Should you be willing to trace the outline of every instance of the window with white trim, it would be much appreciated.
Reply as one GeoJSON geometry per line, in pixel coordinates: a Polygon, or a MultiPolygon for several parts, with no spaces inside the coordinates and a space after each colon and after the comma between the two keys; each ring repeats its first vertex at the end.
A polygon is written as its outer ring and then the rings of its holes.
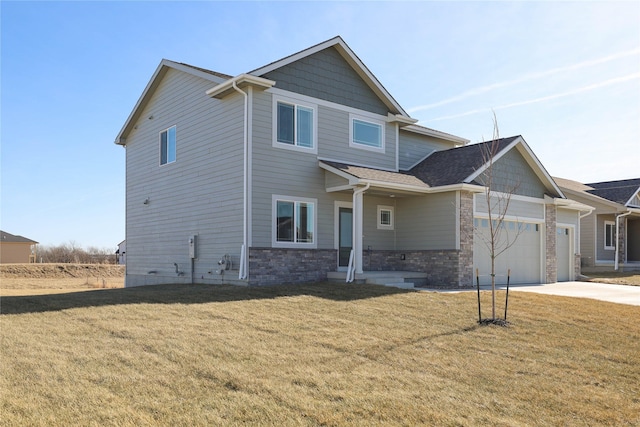
{"type": "Polygon", "coordinates": [[[377,217],[378,219],[377,224],[377,228],[379,229],[394,230],[394,208],[390,206],[386,206],[378,205],[377,208],[377,217]]]}
{"type": "Polygon", "coordinates": [[[283,99],[274,98],[274,145],[282,148],[306,150],[316,152],[316,107],[312,105],[303,105],[296,102],[283,99]]]}
{"type": "Polygon", "coordinates": [[[604,221],[604,250],[615,250],[615,222],[611,221],[604,221]]]}
{"type": "Polygon", "coordinates": [[[160,132],[160,165],[163,165],[177,161],[176,160],[176,125],[160,132]]]}
{"type": "Polygon", "coordinates": [[[376,151],[384,151],[384,122],[366,118],[350,115],[350,146],[358,148],[376,151]]]}
{"type": "Polygon", "coordinates": [[[317,244],[315,235],[316,227],[316,199],[296,198],[284,196],[273,196],[273,245],[279,247],[316,247],[317,244]]]}

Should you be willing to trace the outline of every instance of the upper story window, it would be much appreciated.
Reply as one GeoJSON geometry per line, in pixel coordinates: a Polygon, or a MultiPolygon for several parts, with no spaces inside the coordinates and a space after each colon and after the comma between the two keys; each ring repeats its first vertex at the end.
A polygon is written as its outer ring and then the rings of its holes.
{"type": "Polygon", "coordinates": [[[162,165],[174,162],[176,161],[176,125],[161,132],[160,133],[160,164],[162,165]]]}
{"type": "Polygon", "coordinates": [[[363,149],[384,152],[384,122],[371,119],[367,119],[351,115],[350,118],[350,146],[363,149]]]}
{"type": "Polygon", "coordinates": [[[274,146],[290,149],[317,152],[316,141],[316,107],[312,105],[301,105],[296,102],[282,99],[278,99],[274,97],[274,146]]]}
{"type": "Polygon", "coordinates": [[[605,221],[604,226],[604,250],[615,250],[615,222],[609,221],[605,221]]]}

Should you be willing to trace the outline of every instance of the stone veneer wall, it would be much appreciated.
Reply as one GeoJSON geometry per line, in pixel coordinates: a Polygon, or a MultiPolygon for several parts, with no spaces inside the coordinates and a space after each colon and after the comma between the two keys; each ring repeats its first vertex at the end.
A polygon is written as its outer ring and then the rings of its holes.
{"type": "Polygon", "coordinates": [[[460,254],[458,262],[458,286],[463,287],[469,287],[473,286],[473,264],[474,232],[473,201],[473,193],[465,192],[460,192],[460,254]]]}
{"type": "MultiPolygon", "coordinates": [[[[618,238],[619,251],[618,260],[619,266],[624,266],[626,259],[626,232],[625,228],[628,218],[624,217],[619,219],[618,238]]],[[[615,263],[615,257],[614,260],[615,263]]]]}
{"type": "Polygon", "coordinates": [[[575,277],[574,275],[575,280],[579,280],[578,279],[581,274],[581,255],[579,254],[575,254],[574,263],[574,269],[575,277]]]}
{"type": "Polygon", "coordinates": [[[449,288],[470,287],[472,283],[461,283],[459,269],[461,253],[457,250],[374,250],[368,251],[364,250],[363,255],[363,271],[401,271],[422,272],[428,274],[426,285],[432,287],[449,288]]]}
{"type": "Polygon", "coordinates": [[[248,284],[252,286],[259,285],[287,284],[320,281],[326,280],[328,271],[335,271],[337,260],[337,250],[305,249],[271,248],[249,248],[249,279],[248,284]]]}
{"type": "Polygon", "coordinates": [[[546,257],[546,283],[555,283],[557,280],[557,255],[556,251],[557,227],[556,215],[557,209],[555,205],[547,204],[545,207],[545,231],[546,243],[545,247],[546,257]]]}

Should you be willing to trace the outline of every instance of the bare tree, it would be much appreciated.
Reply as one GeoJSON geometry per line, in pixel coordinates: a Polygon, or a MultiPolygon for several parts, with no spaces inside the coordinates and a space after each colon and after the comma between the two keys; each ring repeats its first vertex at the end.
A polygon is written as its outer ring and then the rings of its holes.
{"type": "Polygon", "coordinates": [[[512,197],[519,188],[520,181],[514,177],[501,175],[495,166],[495,158],[502,149],[497,120],[494,112],[493,119],[493,137],[491,141],[484,142],[481,147],[483,163],[486,167],[485,171],[476,180],[485,187],[484,199],[488,216],[488,234],[482,233],[474,226],[474,238],[478,238],[487,248],[490,259],[490,269],[492,300],[492,321],[496,321],[496,258],[502,254],[515,244],[518,237],[524,230],[518,221],[511,231],[506,219],[512,197]]]}

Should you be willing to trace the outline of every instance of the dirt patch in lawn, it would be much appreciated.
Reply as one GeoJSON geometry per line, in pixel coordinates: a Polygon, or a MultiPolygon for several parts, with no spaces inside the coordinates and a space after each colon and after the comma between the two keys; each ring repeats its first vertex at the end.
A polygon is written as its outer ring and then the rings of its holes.
{"type": "Polygon", "coordinates": [[[608,272],[586,273],[586,277],[585,281],[603,283],[617,284],[635,286],[640,286],[640,271],[636,271],[632,272],[608,272]]]}

